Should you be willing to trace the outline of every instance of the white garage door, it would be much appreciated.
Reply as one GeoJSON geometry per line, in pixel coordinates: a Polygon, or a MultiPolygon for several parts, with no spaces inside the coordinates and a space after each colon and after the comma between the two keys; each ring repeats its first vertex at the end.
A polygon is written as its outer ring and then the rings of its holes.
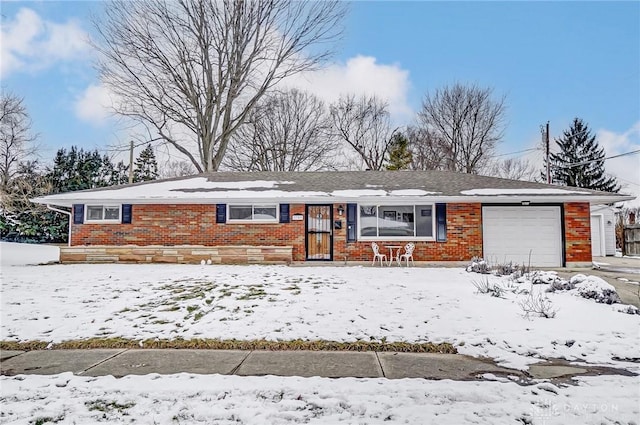
{"type": "Polygon", "coordinates": [[[536,266],[550,266],[557,267],[562,266],[562,244],[560,206],[516,206],[512,207],[498,206],[483,207],[483,248],[484,258],[491,263],[503,263],[511,261],[517,264],[522,264],[536,266]]]}
{"type": "Polygon", "coordinates": [[[592,256],[604,256],[603,249],[604,251],[601,231],[602,216],[598,215],[591,215],[591,230],[592,256]]]}

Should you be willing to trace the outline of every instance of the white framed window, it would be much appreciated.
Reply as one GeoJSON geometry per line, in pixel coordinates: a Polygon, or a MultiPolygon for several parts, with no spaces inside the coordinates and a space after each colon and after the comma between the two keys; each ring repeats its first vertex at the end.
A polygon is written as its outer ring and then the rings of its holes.
{"type": "Polygon", "coordinates": [[[435,240],[435,227],[436,223],[435,208],[433,204],[426,204],[422,205],[359,205],[358,220],[358,234],[360,240],[435,240]]]}
{"type": "Polygon", "coordinates": [[[85,205],[85,223],[97,223],[95,222],[104,223],[121,223],[121,205],[85,205]]]}
{"type": "Polygon", "coordinates": [[[232,223],[237,222],[275,223],[279,222],[278,210],[279,208],[278,204],[262,204],[240,205],[229,204],[228,206],[227,217],[227,221],[232,223]]]}

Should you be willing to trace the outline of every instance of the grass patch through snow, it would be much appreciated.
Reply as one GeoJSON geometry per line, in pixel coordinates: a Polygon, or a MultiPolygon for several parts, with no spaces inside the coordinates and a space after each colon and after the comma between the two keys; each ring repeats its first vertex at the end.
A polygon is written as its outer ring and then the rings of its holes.
{"type": "MultiPolygon", "coordinates": [[[[448,343],[422,343],[362,341],[354,342],[343,342],[320,340],[311,341],[298,339],[287,341],[253,340],[185,339],[160,340],[152,339],[143,341],[123,338],[92,338],[90,339],[66,341],[51,345],[49,349],[86,349],[109,348],[120,348],[177,349],[210,349],[233,350],[269,350],[274,351],[297,350],[322,351],[392,352],[423,353],[439,353],[454,354],[458,352],[453,345],[448,343]]],[[[49,342],[40,341],[17,342],[13,341],[0,341],[0,349],[25,351],[42,350],[49,346],[49,342]]]]}

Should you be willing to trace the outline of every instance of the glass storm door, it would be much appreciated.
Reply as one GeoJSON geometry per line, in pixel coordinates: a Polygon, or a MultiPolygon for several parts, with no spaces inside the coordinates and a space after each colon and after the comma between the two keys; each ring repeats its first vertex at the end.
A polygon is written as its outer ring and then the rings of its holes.
{"type": "Polygon", "coordinates": [[[332,260],[332,205],[306,205],[306,224],[307,228],[306,237],[306,256],[307,260],[332,260]]]}

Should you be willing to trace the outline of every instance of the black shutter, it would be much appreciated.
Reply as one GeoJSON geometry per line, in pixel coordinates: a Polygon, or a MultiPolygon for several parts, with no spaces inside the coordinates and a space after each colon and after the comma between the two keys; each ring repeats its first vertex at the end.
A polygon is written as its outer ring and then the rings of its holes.
{"type": "Polygon", "coordinates": [[[125,224],[129,224],[132,223],[132,205],[130,204],[123,204],[122,207],[122,216],[121,223],[125,224]]]}
{"type": "Polygon", "coordinates": [[[83,224],[84,220],[84,204],[74,204],[73,207],[73,223],[76,224],[83,224]]]}
{"type": "Polygon", "coordinates": [[[217,204],[216,207],[216,223],[225,223],[226,221],[226,204],[217,204]]]}
{"type": "Polygon", "coordinates": [[[357,239],[356,234],[357,236],[357,204],[351,203],[347,205],[347,242],[355,242],[357,239]]]}
{"type": "Polygon", "coordinates": [[[289,204],[280,204],[279,207],[280,212],[279,215],[280,215],[279,222],[282,223],[289,223],[290,221],[289,213],[290,207],[289,209],[289,204]]]}
{"type": "Polygon", "coordinates": [[[437,233],[436,240],[439,242],[446,242],[446,204],[442,203],[438,203],[436,206],[436,218],[437,222],[436,235],[437,233]]]}

